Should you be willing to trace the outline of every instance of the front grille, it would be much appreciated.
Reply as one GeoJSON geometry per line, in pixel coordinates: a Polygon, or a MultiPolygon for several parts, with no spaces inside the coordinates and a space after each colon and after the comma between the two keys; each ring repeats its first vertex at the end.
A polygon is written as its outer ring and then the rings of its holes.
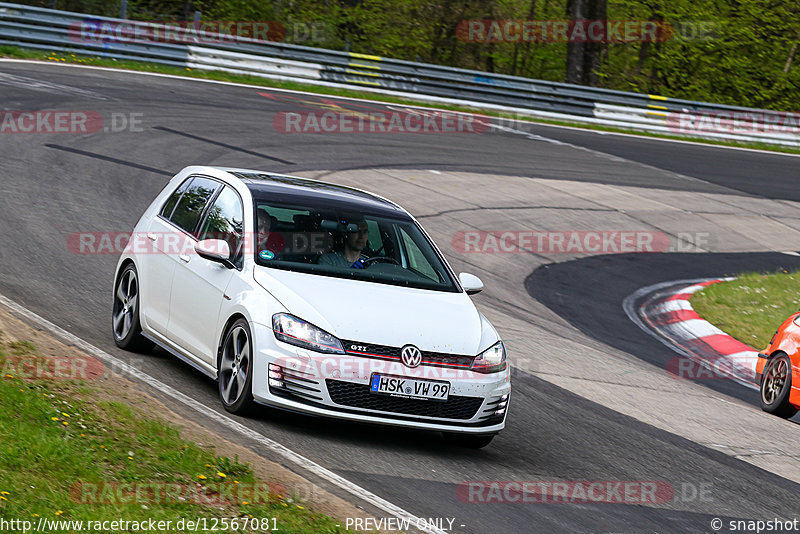
{"type": "MultiPolygon", "coordinates": [[[[396,347],[365,343],[354,341],[342,340],[343,347],[347,353],[364,357],[389,360],[400,361],[402,347],[396,347]]],[[[427,351],[421,351],[423,365],[446,367],[462,368],[466,369],[470,367],[474,360],[474,356],[453,354],[427,351]]]]}
{"type": "Polygon", "coordinates": [[[370,410],[391,412],[426,417],[467,420],[473,418],[483,403],[483,398],[477,397],[450,396],[446,402],[399,398],[371,393],[369,385],[328,379],[326,383],[331,400],[336,404],[370,410]]]}

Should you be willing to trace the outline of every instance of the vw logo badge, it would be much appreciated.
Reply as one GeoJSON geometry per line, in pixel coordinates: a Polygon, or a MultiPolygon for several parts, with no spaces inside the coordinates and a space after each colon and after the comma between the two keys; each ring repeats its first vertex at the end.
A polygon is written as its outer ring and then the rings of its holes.
{"type": "Polygon", "coordinates": [[[402,348],[401,353],[401,359],[405,366],[412,368],[416,367],[420,365],[422,360],[422,355],[420,350],[416,347],[412,345],[407,345],[402,348]]]}

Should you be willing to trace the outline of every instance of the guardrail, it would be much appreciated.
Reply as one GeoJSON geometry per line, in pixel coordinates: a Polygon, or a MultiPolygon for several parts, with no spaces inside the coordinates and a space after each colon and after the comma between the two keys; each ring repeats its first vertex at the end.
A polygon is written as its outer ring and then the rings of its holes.
{"type": "Polygon", "coordinates": [[[524,78],[385,58],[373,56],[237,37],[235,43],[215,42],[213,46],[187,43],[152,42],[141,39],[105,39],[99,42],[87,37],[80,30],[88,25],[105,25],[109,28],[126,28],[147,27],[147,23],[0,2],[0,44],[125,60],[137,60],[198,69],[215,70],[333,86],[350,87],[438,102],[456,103],[519,114],[683,136],[774,144],[800,147],[800,114],[796,114],[692,101],[524,78]]]}

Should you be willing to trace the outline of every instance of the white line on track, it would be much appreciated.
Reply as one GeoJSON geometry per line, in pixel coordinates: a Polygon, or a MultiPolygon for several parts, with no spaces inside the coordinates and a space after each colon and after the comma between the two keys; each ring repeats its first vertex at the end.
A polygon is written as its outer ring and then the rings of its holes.
{"type": "Polygon", "coordinates": [[[28,89],[38,91],[42,91],[57,94],[68,94],[101,100],[108,100],[108,98],[95,92],[74,87],[45,81],[23,76],[18,76],[6,73],[0,73],[0,85],[5,85],[28,89]]]}
{"type": "MultiPolygon", "coordinates": [[[[317,93],[310,91],[304,91],[206,79],[175,75],[87,65],[81,65],[62,63],[53,63],[46,61],[9,58],[0,58],[0,62],[54,65],[59,67],[80,68],[161,77],[182,80],[196,81],[200,82],[297,94],[333,97],[342,100],[371,103],[389,106],[398,106],[397,103],[317,93]]],[[[662,138],[649,136],[645,134],[614,132],[584,128],[577,126],[569,126],[540,122],[503,118],[507,122],[578,131],[603,135],[637,138],[649,141],[684,144],[713,148],[751,152],[779,156],[800,157],[800,154],[780,152],[742,147],[710,144],[698,141],[662,138]]],[[[431,107],[425,107],[419,106],[419,110],[436,111],[452,113],[467,113],[431,107]]],[[[319,85],[353,90],[352,86],[320,82],[319,85]]],[[[386,91],[393,96],[412,98],[416,96],[402,93],[386,91]]],[[[369,88],[360,87],[359,89],[369,92],[369,88]]],[[[414,107],[412,103],[405,106],[414,107]]],[[[505,111],[513,111],[512,107],[505,111]]],[[[570,146],[575,146],[568,143],[563,143],[570,146]]]]}
{"type": "MultiPolygon", "coordinates": [[[[130,376],[141,381],[208,418],[258,443],[286,460],[331,483],[353,495],[400,519],[410,521],[411,525],[425,524],[418,517],[370,492],[284,446],[241,424],[223,415],[212,410],[195,400],[74,335],[0,294],[0,304],[54,335],[61,340],[99,359],[130,376]]],[[[446,534],[443,530],[430,526],[417,529],[430,534],[446,534]]]]}

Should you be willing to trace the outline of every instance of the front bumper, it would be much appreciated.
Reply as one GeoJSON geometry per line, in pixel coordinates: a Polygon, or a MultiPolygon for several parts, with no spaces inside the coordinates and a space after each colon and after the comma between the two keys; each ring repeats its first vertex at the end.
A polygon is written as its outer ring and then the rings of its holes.
{"type": "Polygon", "coordinates": [[[349,355],[328,355],[302,349],[276,340],[270,327],[252,324],[257,349],[253,369],[253,396],[257,403],[298,412],[341,419],[430,430],[476,434],[495,434],[504,428],[510,396],[510,368],[498,373],[482,374],[467,370],[422,365],[413,369],[405,367],[403,363],[349,355]],[[421,400],[373,394],[369,390],[370,379],[373,373],[450,382],[450,389],[448,401],[421,400]]]}

